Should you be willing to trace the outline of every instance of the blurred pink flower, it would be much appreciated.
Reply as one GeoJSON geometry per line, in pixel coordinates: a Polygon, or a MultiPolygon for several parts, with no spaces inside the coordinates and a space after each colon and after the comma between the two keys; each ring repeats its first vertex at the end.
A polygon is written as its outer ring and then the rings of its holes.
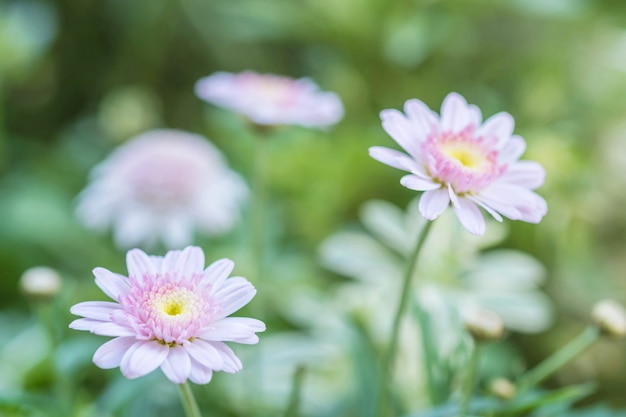
{"type": "Polygon", "coordinates": [[[77,210],[78,217],[86,226],[101,231],[112,226],[115,242],[125,248],[142,245],[153,246],[159,239],[169,248],[179,247],[192,243],[195,229],[211,235],[223,233],[231,229],[240,218],[240,207],[249,192],[242,178],[229,168],[220,151],[202,136],[175,130],[152,130],[134,137],[114,151],[107,159],[94,168],[91,174],[92,181],[80,195],[77,210]]]}
{"type": "Polygon", "coordinates": [[[503,112],[496,114],[483,122],[480,110],[475,105],[469,105],[463,97],[451,92],[443,101],[440,117],[417,98],[405,102],[404,113],[393,109],[381,111],[382,127],[408,154],[382,147],[371,147],[369,153],[374,159],[391,166],[411,173],[401,178],[401,184],[410,189],[424,192],[419,203],[419,209],[422,216],[430,221],[436,219],[451,203],[459,220],[468,231],[481,236],[485,230],[485,221],[479,207],[483,208],[498,221],[502,221],[501,215],[510,219],[538,223],[547,212],[547,205],[544,199],[532,191],[544,183],[545,170],[536,162],[519,160],[527,145],[521,136],[513,135],[514,121],[510,114],[503,112]]]}
{"type": "Polygon", "coordinates": [[[218,72],[198,80],[195,86],[195,93],[201,99],[242,115],[259,125],[297,125],[322,128],[335,124],[343,117],[344,111],[342,103],[338,95],[332,92],[321,92],[316,84],[311,80],[304,78],[296,80],[288,77],[269,74],[261,74],[251,71],[246,71],[238,74],[218,72]]]}
{"type": "Polygon", "coordinates": [[[94,354],[93,361],[99,367],[105,369],[118,367],[126,378],[136,378],[147,374],[159,367],[172,382],[182,384],[188,379],[197,384],[205,384],[211,381],[213,371],[238,372],[242,367],[240,360],[224,342],[255,344],[259,341],[255,333],[265,331],[264,322],[250,318],[226,317],[248,303],[256,293],[255,288],[243,277],[228,278],[234,267],[232,260],[220,259],[204,269],[204,254],[199,247],[188,247],[181,251],[170,251],[163,257],[149,256],[137,248],[127,252],[128,278],[101,268],[94,268],[95,281],[102,291],[117,302],[92,301],[76,304],[69,310],[73,314],[85,317],[74,320],[70,325],[72,329],[89,331],[98,335],[116,337],[101,346],[94,354]]]}

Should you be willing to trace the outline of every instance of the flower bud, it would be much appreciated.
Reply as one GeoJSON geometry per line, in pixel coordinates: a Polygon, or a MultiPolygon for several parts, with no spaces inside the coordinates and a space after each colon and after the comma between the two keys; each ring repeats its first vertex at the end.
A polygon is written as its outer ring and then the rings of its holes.
{"type": "Polygon", "coordinates": [[[509,380],[503,377],[499,377],[491,381],[488,388],[490,393],[499,398],[505,400],[509,400],[513,398],[516,394],[516,388],[514,384],[509,380]]]}
{"type": "Polygon", "coordinates": [[[592,319],[604,334],[618,338],[622,338],[626,337],[626,311],[622,305],[615,301],[606,299],[608,300],[600,300],[594,307],[592,311],[592,319]]]}
{"type": "Polygon", "coordinates": [[[58,294],[61,288],[62,282],[61,278],[57,271],[51,268],[42,266],[28,268],[22,275],[20,279],[20,287],[24,294],[33,298],[44,299],[53,297],[58,294]]]}
{"type": "Polygon", "coordinates": [[[477,342],[481,342],[499,339],[503,334],[504,330],[504,326],[501,318],[493,311],[481,308],[470,309],[465,315],[464,320],[465,326],[467,330],[477,342]]]}

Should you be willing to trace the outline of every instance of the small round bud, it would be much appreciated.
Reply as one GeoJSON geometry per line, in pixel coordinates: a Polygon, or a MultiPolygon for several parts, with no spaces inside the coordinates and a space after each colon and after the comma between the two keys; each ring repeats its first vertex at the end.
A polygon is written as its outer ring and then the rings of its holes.
{"type": "Polygon", "coordinates": [[[490,382],[488,388],[490,393],[495,396],[501,399],[505,400],[509,400],[516,396],[516,386],[509,380],[505,378],[500,377],[495,379],[490,382]]]}
{"type": "Polygon", "coordinates": [[[504,328],[502,320],[496,313],[490,310],[479,308],[475,308],[468,311],[464,316],[464,323],[467,330],[477,342],[489,341],[498,339],[503,336],[504,328]]]}
{"type": "Polygon", "coordinates": [[[27,295],[36,298],[51,298],[60,292],[62,282],[61,278],[57,271],[48,267],[39,266],[27,269],[22,275],[20,281],[20,289],[27,295]]]}
{"type": "Polygon", "coordinates": [[[626,337],[626,311],[622,305],[615,301],[611,300],[600,300],[594,307],[592,311],[592,319],[601,330],[605,334],[618,338],[622,338],[626,337]]]}

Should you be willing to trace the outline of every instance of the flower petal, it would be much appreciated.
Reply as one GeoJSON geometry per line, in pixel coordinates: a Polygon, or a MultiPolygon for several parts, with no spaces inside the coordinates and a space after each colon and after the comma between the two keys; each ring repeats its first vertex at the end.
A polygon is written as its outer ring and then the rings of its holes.
{"type": "Polygon", "coordinates": [[[137,341],[134,337],[118,337],[105,343],[96,350],[93,357],[94,364],[103,369],[111,369],[119,366],[124,355],[137,341]]]}
{"type": "Polygon", "coordinates": [[[541,186],[544,182],[546,173],[543,167],[539,163],[532,161],[519,161],[509,166],[504,174],[500,177],[500,181],[509,183],[533,190],[541,186]]]}
{"type": "Polygon", "coordinates": [[[476,105],[470,104],[468,107],[470,122],[472,125],[477,127],[481,125],[482,121],[482,114],[480,110],[476,105]]]}
{"type": "Polygon", "coordinates": [[[382,121],[382,125],[385,131],[410,155],[414,157],[418,157],[420,152],[419,150],[420,136],[416,133],[411,124],[404,114],[397,110],[393,109],[389,109],[381,111],[380,116],[382,121]]]}
{"type": "Polygon", "coordinates": [[[495,139],[497,142],[497,146],[500,147],[504,140],[508,140],[511,136],[514,129],[514,118],[508,113],[504,112],[500,112],[487,119],[477,132],[478,136],[482,136],[486,138],[495,139]]]}
{"type": "Polygon", "coordinates": [[[448,132],[457,133],[464,129],[469,125],[471,120],[467,102],[462,96],[456,93],[451,93],[447,95],[442,104],[441,111],[441,128],[442,132],[448,132]]]}
{"type": "Polygon", "coordinates": [[[187,351],[191,358],[206,367],[216,370],[221,370],[223,367],[224,361],[220,352],[210,343],[204,340],[196,338],[189,343],[188,343],[183,346],[187,351]]]}
{"type": "Polygon", "coordinates": [[[436,183],[429,179],[425,179],[418,176],[414,174],[409,174],[401,178],[400,183],[407,188],[414,190],[419,191],[433,190],[441,188],[441,184],[436,183]]]}
{"type": "Polygon", "coordinates": [[[191,362],[191,368],[189,376],[189,380],[196,384],[207,384],[211,381],[213,373],[212,369],[206,367],[196,361],[192,357],[191,362]]]}
{"type": "Polygon", "coordinates": [[[202,339],[210,341],[229,341],[247,344],[254,344],[258,343],[259,339],[255,332],[265,330],[265,324],[259,320],[248,318],[228,317],[213,323],[204,330],[200,335],[202,339]]]}
{"type": "Polygon", "coordinates": [[[161,273],[166,274],[175,271],[175,267],[179,257],[183,251],[177,250],[169,250],[166,254],[162,262],[161,267],[161,273]]]}
{"type": "Polygon", "coordinates": [[[415,135],[418,140],[421,141],[425,140],[434,128],[438,125],[439,120],[438,115],[434,112],[423,102],[417,99],[412,99],[405,101],[404,110],[415,130],[415,135]]]}
{"type": "Polygon", "coordinates": [[[102,322],[98,325],[91,328],[91,333],[102,336],[110,336],[114,337],[125,336],[136,336],[136,332],[132,329],[128,327],[122,326],[116,323],[110,322],[102,322]]]}
{"type": "Polygon", "coordinates": [[[155,266],[146,253],[139,249],[133,249],[129,251],[128,250],[126,259],[129,276],[141,281],[144,274],[148,274],[152,276],[156,275],[159,271],[155,267],[155,266]]]}
{"type": "Polygon", "coordinates": [[[112,299],[118,301],[120,296],[125,295],[130,288],[126,277],[112,272],[104,268],[98,267],[93,270],[96,285],[108,296],[112,299]]]}
{"type": "Polygon", "coordinates": [[[474,235],[483,235],[485,231],[485,220],[477,205],[472,201],[463,197],[459,197],[453,206],[456,214],[464,228],[474,235]]]}
{"type": "Polygon", "coordinates": [[[190,277],[196,274],[204,273],[203,272],[205,260],[203,251],[198,247],[191,246],[184,249],[178,258],[176,264],[175,269],[180,277],[190,277]]]}
{"type": "Polygon", "coordinates": [[[223,284],[233,270],[234,268],[234,263],[231,259],[224,258],[214,262],[205,269],[204,274],[204,278],[206,282],[212,286],[213,291],[218,290],[223,284]]]}
{"type": "Polygon", "coordinates": [[[120,305],[112,302],[98,301],[90,301],[88,302],[82,302],[75,305],[70,308],[70,313],[87,318],[103,321],[109,321],[113,311],[121,309],[120,305]]]}
{"type": "Polygon", "coordinates": [[[130,347],[124,355],[120,363],[120,370],[124,376],[131,379],[143,376],[153,371],[161,365],[166,359],[170,350],[169,346],[155,341],[152,340],[148,341],[141,341],[137,342],[130,347]]]}
{"type": "Polygon", "coordinates": [[[221,355],[224,362],[224,365],[222,370],[228,373],[236,373],[242,369],[242,363],[232,350],[232,349],[222,342],[212,342],[211,344],[216,348],[221,355]]]}
{"type": "Polygon", "coordinates": [[[256,293],[256,290],[252,284],[243,277],[232,277],[226,281],[222,287],[214,295],[214,299],[218,302],[220,307],[219,314],[219,318],[228,316],[250,302],[256,293]]]}
{"type": "Polygon", "coordinates": [[[413,161],[409,156],[399,151],[392,149],[378,146],[374,146],[369,148],[369,155],[374,159],[382,163],[397,169],[406,170],[406,163],[402,163],[401,160],[406,160],[413,161]]]}
{"type": "Polygon", "coordinates": [[[102,324],[103,322],[99,320],[96,320],[84,318],[80,318],[72,321],[69,325],[69,328],[76,330],[83,331],[88,331],[92,332],[93,328],[102,324]]]}
{"type": "Polygon", "coordinates": [[[189,377],[191,370],[191,360],[187,352],[184,348],[178,346],[170,349],[166,359],[161,363],[161,369],[168,379],[174,383],[179,384],[184,384],[189,377]]]}
{"type": "Polygon", "coordinates": [[[422,216],[428,220],[433,220],[443,213],[450,204],[450,198],[447,188],[439,188],[441,189],[426,191],[419,200],[419,209],[422,216]]]}
{"type": "Polygon", "coordinates": [[[525,140],[521,137],[517,135],[513,135],[509,140],[504,143],[503,147],[500,152],[498,158],[500,163],[505,164],[509,164],[518,160],[522,155],[526,149],[526,144],[525,140]]]}

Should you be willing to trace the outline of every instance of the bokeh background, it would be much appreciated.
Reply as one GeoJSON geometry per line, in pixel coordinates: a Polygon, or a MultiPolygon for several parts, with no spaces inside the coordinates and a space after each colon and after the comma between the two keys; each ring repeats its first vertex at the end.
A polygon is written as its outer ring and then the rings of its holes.
{"type": "MultiPolygon", "coordinates": [[[[626,3],[620,0],[162,0],[97,0],[3,0],[0,4],[0,356],[0,415],[175,415],[181,411],[175,395],[160,373],[129,383],[113,371],[101,371],[89,359],[103,338],[69,332],[69,305],[102,296],[92,281],[91,270],[97,266],[124,273],[124,251],[114,246],[110,234],[96,234],[84,228],[74,216],[76,197],[87,183],[90,169],[124,141],[145,130],[167,127],[203,134],[224,152],[231,166],[250,181],[253,137],[238,116],[205,104],[192,94],[195,80],[214,72],[252,70],[314,79],[323,89],[338,92],[346,109],[344,120],[327,132],[288,127],[277,132],[271,144],[270,192],[273,249],[269,253],[280,287],[266,289],[275,298],[288,297],[292,288],[310,288],[323,299],[348,279],[319,265],[319,245],[344,227],[360,229],[359,213],[364,201],[382,199],[404,208],[415,195],[398,184],[400,173],[370,159],[367,147],[393,144],[380,125],[378,111],[387,108],[401,108],[406,99],[418,97],[436,110],[448,91],[459,92],[489,115],[506,110],[516,118],[516,130],[529,144],[524,158],[540,161],[548,171],[545,185],[538,191],[548,200],[549,212],[540,225],[507,222],[504,238],[491,248],[517,249],[535,257],[547,269],[543,289],[553,303],[553,325],[538,334],[509,333],[506,340],[524,365],[533,365],[579,332],[588,321],[591,305],[605,296],[626,302],[626,172],[626,3]],[[19,289],[21,273],[33,266],[52,266],[62,277],[63,289],[52,301],[33,300],[19,289]]],[[[588,403],[626,407],[624,396],[626,346],[621,342],[602,341],[549,381],[547,387],[591,380],[600,381],[588,403]]],[[[209,259],[224,256],[242,260],[241,270],[246,273],[246,222],[224,238],[198,238],[209,259]]],[[[274,309],[259,301],[270,333],[315,336],[301,320],[306,311],[291,317],[288,307],[274,309]]],[[[248,415],[245,403],[221,398],[226,375],[197,391],[213,416],[248,415]]],[[[338,407],[324,412],[330,415],[359,415],[338,407]]]]}

